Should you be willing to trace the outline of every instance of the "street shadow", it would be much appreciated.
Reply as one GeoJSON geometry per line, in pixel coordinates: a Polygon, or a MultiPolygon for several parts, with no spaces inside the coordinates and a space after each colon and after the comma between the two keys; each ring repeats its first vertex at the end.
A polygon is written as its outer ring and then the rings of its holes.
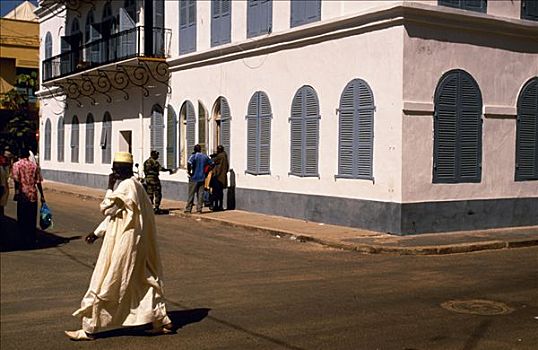
{"type": "MultiPolygon", "coordinates": [[[[171,335],[175,333],[180,329],[190,324],[196,323],[201,321],[208,316],[210,309],[206,308],[194,309],[168,312],[168,315],[172,322],[173,326],[171,335]]],[[[114,337],[131,336],[150,337],[164,334],[153,334],[146,332],[152,329],[152,324],[150,323],[145,325],[130,327],[125,327],[108,331],[100,332],[93,334],[94,339],[101,339],[114,337]]]]}
{"type": "Polygon", "coordinates": [[[55,235],[55,234],[36,228],[36,236],[37,242],[33,244],[27,242],[19,232],[19,228],[16,220],[12,218],[4,216],[5,217],[0,218],[0,252],[8,252],[30,250],[44,249],[61,246],[73,240],[80,239],[81,236],[64,237],[55,235]]]}

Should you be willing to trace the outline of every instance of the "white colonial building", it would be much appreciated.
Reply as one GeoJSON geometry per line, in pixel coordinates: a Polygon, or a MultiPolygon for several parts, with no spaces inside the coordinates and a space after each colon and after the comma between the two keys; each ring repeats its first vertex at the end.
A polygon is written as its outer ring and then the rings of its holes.
{"type": "Polygon", "coordinates": [[[489,1],[485,0],[377,1],[291,0],[202,1],[188,0],[55,1],[41,0],[36,12],[40,19],[42,75],[41,100],[41,165],[46,179],[88,186],[104,187],[114,151],[132,151],[136,162],[142,163],[155,148],[166,166],[181,169],[173,175],[162,175],[165,197],[186,200],[187,193],[186,159],[197,142],[210,154],[222,143],[230,156],[231,168],[227,207],[401,234],[408,234],[538,224],[538,2],[529,0],[489,1]]]}

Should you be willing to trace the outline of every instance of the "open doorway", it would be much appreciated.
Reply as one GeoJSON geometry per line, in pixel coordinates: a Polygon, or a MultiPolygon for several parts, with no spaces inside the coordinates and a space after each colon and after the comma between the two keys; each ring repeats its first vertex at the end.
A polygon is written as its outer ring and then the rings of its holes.
{"type": "Polygon", "coordinates": [[[122,152],[128,152],[132,154],[132,131],[130,130],[123,130],[119,132],[120,137],[119,142],[119,151],[122,152]]]}

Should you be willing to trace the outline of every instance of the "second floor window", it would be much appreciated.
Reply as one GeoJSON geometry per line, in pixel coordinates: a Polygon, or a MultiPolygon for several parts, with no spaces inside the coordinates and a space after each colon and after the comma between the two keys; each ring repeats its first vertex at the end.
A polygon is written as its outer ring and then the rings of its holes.
{"type": "Polygon", "coordinates": [[[291,13],[290,26],[293,27],[321,20],[321,0],[291,0],[291,13]]]}
{"type": "Polygon", "coordinates": [[[487,0],[438,0],[439,5],[474,11],[486,13],[487,9],[487,0]]]}
{"type": "Polygon", "coordinates": [[[215,46],[225,44],[231,41],[231,0],[212,0],[211,5],[211,46],[215,46]]]}
{"type": "Polygon", "coordinates": [[[272,0],[248,0],[247,11],[247,36],[248,38],[270,33],[272,29],[272,0]]]}
{"type": "Polygon", "coordinates": [[[538,21],[538,1],[536,0],[521,0],[521,18],[524,19],[538,21]]]}
{"type": "Polygon", "coordinates": [[[179,8],[179,54],[184,54],[196,51],[196,0],[181,0],[179,8]]]}

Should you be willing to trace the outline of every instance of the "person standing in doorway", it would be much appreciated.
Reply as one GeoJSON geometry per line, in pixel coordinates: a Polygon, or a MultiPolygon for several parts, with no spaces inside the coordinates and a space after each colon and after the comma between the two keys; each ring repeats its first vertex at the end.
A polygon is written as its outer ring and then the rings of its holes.
{"type": "Polygon", "coordinates": [[[167,169],[161,166],[158,160],[159,156],[159,152],[155,150],[151,150],[150,157],[144,163],[144,170],[146,187],[147,193],[151,201],[154,205],[154,214],[161,214],[160,205],[162,198],[162,189],[159,177],[159,173],[162,171],[167,171],[172,175],[172,169],[167,169]]]}
{"type": "Polygon", "coordinates": [[[206,165],[211,165],[212,163],[211,159],[205,154],[201,152],[201,146],[197,143],[194,147],[194,151],[189,158],[187,164],[187,168],[189,177],[188,194],[188,199],[186,207],[184,211],[186,213],[191,213],[194,202],[194,198],[196,194],[197,205],[196,205],[198,214],[202,212],[203,204],[203,198],[205,174],[204,172],[206,165]]]}
{"type": "Polygon", "coordinates": [[[172,323],[167,314],[163,292],[162,267],[157,244],[157,233],[152,205],[142,185],[133,174],[133,164],[132,155],[127,152],[119,152],[114,155],[113,171],[109,176],[108,188],[100,207],[101,211],[105,217],[96,230],[85,237],[86,242],[91,244],[101,236],[103,241],[88,289],[81,302],[81,307],[72,314],[82,319],[82,329],[64,332],[71,340],[92,340],[96,338],[99,331],[124,326],[135,326],[152,323],[153,327],[151,333],[160,334],[173,332],[172,323]]]}
{"type": "Polygon", "coordinates": [[[214,166],[212,171],[213,173],[211,182],[213,199],[213,211],[220,211],[224,210],[223,205],[224,190],[227,186],[227,175],[229,167],[228,157],[223,145],[219,145],[217,148],[217,152],[214,158],[213,157],[214,166]]]}
{"type": "Polygon", "coordinates": [[[43,181],[39,166],[34,162],[29,159],[30,153],[28,149],[25,148],[21,150],[20,159],[13,164],[12,173],[12,177],[15,183],[15,197],[17,201],[17,219],[20,232],[27,244],[31,246],[36,244],[36,230],[38,202],[38,190],[40,195],[41,203],[45,203],[45,199],[41,183],[43,181]]]}

